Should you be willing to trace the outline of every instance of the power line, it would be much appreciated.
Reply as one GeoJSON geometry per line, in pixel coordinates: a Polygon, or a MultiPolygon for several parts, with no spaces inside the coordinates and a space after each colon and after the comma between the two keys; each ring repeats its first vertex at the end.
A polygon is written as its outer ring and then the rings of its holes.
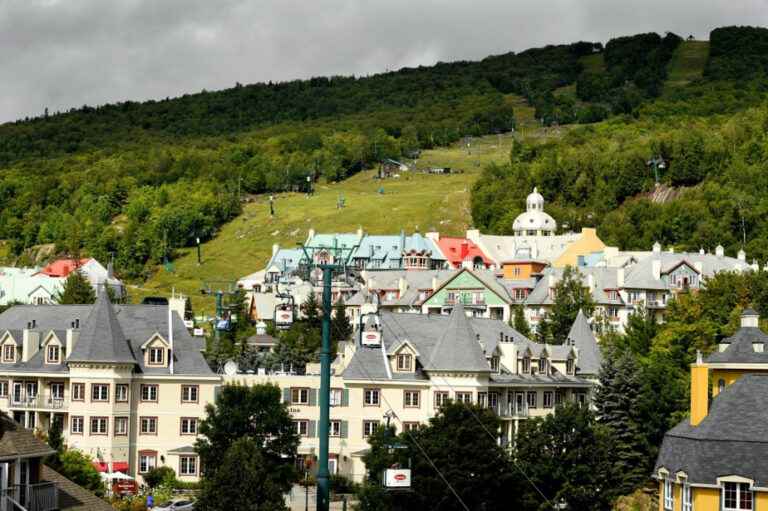
{"type": "MultiPolygon", "coordinates": [[[[512,456],[509,456],[509,458],[517,469],[529,483],[553,509],[558,509],[555,505],[543,492],[520,466],[512,456]]],[[[497,438],[478,417],[474,410],[463,401],[459,401],[471,414],[493,441],[495,445],[497,438]]],[[[394,313],[390,315],[392,319],[404,335],[408,333],[397,320],[394,313]]],[[[445,386],[449,387],[456,395],[456,389],[446,380],[444,380],[445,386]]],[[[393,331],[398,342],[400,340],[397,334],[393,331]]]]}

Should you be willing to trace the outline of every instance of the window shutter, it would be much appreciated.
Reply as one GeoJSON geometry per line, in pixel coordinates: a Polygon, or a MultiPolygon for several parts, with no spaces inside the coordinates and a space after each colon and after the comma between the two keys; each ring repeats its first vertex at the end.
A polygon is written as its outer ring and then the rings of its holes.
{"type": "Polygon", "coordinates": [[[283,402],[286,403],[290,404],[291,398],[291,389],[289,388],[283,388],[283,402]]]}
{"type": "Polygon", "coordinates": [[[348,438],[348,421],[341,421],[340,428],[340,437],[343,438],[348,438]]]}
{"type": "Polygon", "coordinates": [[[349,406],[349,389],[343,389],[342,391],[342,395],[341,406],[345,407],[349,406]]]}
{"type": "Polygon", "coordinates": [[[317,406],[317,401],[318,393],[317,389],[310,389],[309,392],[309,405],[312,406],[317,406]]]}
{"type": "Polygon", "coordinates": [[[317,422],[313,420],[310,420],[308,426],[308,437],[316,437],[317,435],[317,422]]]}

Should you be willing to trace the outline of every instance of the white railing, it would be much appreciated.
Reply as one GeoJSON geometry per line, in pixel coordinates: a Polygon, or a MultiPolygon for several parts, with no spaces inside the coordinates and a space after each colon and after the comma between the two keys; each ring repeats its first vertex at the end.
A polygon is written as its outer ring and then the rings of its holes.
{"type": "Polygon", "coordinates": [[[10,398],[10,407],[33,408],[37,408],[55,410],[65,408],[67,401],[63,398],[56,397],[49,395],[36,395],[30,396],[23,394],[19,396],[11,395],[10,398]]]}

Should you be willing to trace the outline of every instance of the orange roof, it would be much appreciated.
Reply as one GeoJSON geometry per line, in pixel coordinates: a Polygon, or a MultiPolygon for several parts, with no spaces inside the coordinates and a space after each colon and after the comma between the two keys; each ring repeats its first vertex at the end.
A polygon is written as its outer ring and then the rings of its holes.
{"type": "Polygon", "coordinates": [[[465,238],[447,237],[440,237],[437,243],[443,253],[454,268],[460,265],[465,260],[473,260],[477,257],[481,257],[485,265],[491,265],[492,262],[475,243],[465,238]]]}
{"type": "Polygon", "coordinates": [[[44,267],[39,273],[52,277],[67,277],[73,270],[86,264],[91,258],[83,258],[78,260],[74,259],[60,259],[53,262],[44,267]]]}

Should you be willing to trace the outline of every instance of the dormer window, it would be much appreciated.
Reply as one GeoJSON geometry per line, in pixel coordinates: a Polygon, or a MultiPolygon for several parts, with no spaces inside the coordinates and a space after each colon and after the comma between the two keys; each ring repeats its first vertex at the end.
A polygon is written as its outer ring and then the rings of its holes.
{"type": "Polygon", "coordinates": [[[538,370],[539,374],[548,375],[549,373],[549,362],[547,358],[543,357],[539,359],[538,364],[538,370]]]}
{"type": "Polygon", "coordinates": [[[522,373],[525,374],[529,374],[531,369],[531,359],[527,356],[522,359],[522,373]]]}
{"type": "Polygon", "coordinates": [[[569,375],[574,375],[575,364],[573,359],[569,359],[567,360],[566,361],[566,373],[569,375]]]}
{"type": "Polygon", "coordinates": [[[51,364],[57,364],[61,362],[61,349],[59,345],[53,344],[49,344],[46,350],[46,363],[51,364]]]}
{"type": "Polygon", "coordinates": [[[7,344],[3,346],[3,362],[8,363],[14,363],[15,361],[16,349],[15,345],[11,344],[7,344]]]}
{"type": "Polygon", "coordinates": [[[411,354],[397,354],[397,371],[409,372],[413,371],[413,358],[411,354]]]}
{"type": "Polygon", "coordinates": [[[499,358],[498,356],[494,356],[490,358],[490,366],[492,371],[495,372],[499,372],[499,367],[500,363],[499,358]]]}
{"type": "Polygon", "coordinates": [[[148,357],[149,361],[149,365],[156,365],[160,366],[164,365],[164,355],[165,349],[161,347],[150,347],[148,357]]]}

